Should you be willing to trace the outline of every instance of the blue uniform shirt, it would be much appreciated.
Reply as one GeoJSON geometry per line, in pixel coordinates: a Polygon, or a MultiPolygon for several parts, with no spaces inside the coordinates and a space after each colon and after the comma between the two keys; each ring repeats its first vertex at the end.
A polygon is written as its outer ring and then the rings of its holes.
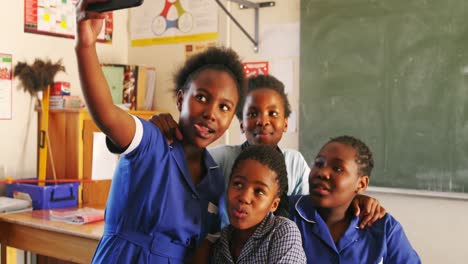
{"type": "Polygon", "coordinates": [[[290,198],[290,214],[291,218],[298,226],[302,236],[303,245],[307,258],[307,263],[319,263],[323,264],[332,263],[336,264],[341,263],[357,264],[358,263],[376,263],[396,264],[421,263],[419,257],[410,244],[405,234],[401,225],[391,216],[387,213],[384,217],[376,222],[370,227],[363,229],[358,229],[358,223],[359,219],[357,216],[353,218],[349,226],[339,241],[335,244],[327,226],[307,196],[295,196],[290,198]]]}
{"type": "Polygon", "coordinates": [[[177,141],[171,147],[167,144],[166,140],[157,127],[147,121],[136,119],[137,131],[131,144],[121,157],[115,172],[106,208],[104,235],[99,244],[93,259],[93,263],[181,263],[189,257],[194,250],[196,245],[204,239],[209,230],[213,225],[219,227],[219,221],[214,213],[224,188],[224,179],[214,161],[205,149],[204,154],[204,163],[207,173],[199,184],[195,185],[192,180],[181,144],[177,141]]]}

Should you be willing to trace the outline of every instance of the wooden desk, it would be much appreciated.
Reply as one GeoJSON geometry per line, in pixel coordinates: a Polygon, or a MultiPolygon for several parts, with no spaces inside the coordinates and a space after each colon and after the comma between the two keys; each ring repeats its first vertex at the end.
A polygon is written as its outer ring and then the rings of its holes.
{"type": "Polygon", "coordinates": [[[6,264],[6,247],[8,246],[31,252],[38,254],[78,263],[90,263],[96,247],[103,233],[104,226],[104,222],[93,223],[82,225],[76,225],[53,221],[48,220],[48,210],[36,210],[38,211],[25,212],[13,214],[0,214],[0,230],[1,256],[1,263],[6,264]]]}

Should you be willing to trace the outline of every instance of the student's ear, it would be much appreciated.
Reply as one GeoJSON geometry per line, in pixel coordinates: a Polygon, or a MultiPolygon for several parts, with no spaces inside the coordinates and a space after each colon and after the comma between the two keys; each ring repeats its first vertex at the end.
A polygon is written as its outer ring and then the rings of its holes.
{"type": "Polygon", "coordinates": [[[369,182],[369,176],[367,175],[363,175],[365,176],[360,176],[358,180],[357,187],[356,191],[354,191],[358,194],[362,194],[367,189],[369,182]]]}
{"type": "Polygon", "coordinates": [[[240,124],[240,127],[241,133],[245,133],[245,132],[242,120],[239,120],[240,124]]]}
{"type": "Polygon", "coordinates": [[[179,90],[178,92],[177,90],[176,99],[177,97],[176,102],[178,111],[181,112],[183,100],[184,100],[184,92],[181,90],[179,90]]]}
{"type": "Polygon", "coordinates": [[[285,132],[283,133],[287,132],[288,126],[288,118],[286,118],[284,124],[283,132],[285,132]]]}
{"type": "Polygon", "coordinates": [[[273,201],[270,211],[270,212],[274,213],[277,209],[279,205],[280,201],[280,197],[276,197],[273,201]]]}

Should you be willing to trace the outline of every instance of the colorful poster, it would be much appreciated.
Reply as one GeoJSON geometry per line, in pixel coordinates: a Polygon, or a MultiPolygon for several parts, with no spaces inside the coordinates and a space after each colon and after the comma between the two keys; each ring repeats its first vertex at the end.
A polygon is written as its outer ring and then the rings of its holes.
{"type": "Polygon", "coordinates": [[[153,0],[145,1],[141,7],[130,9],[130,22],[131,42],[132,46],[141,46],[163,44],[179,43],[200,41],[215,40],[218,38],[218,14],[216,2],[212,0],[153,0]]]}
{"type": "MultiPolygon", "coordinates": [[[[50,35],[70,38],[74,38],[75,28],[75,6],[78,0],[25,0],[24,15],[24,32],[50,35]]],[[[105,25],[97,38],[101,42],[112,42],[113,20],[112,12],[106,16],[105,25]]]]}
{"type": "Polygon", "coordinates": [[[269,71],[269,65],[267,61],[262,61],[260,62],[245,62],[243,63],[244,69],[244,73],[247,78],[259,75],[267,75],[269,71]]]}
{"type": "Polygon", "coordinates": [[[0,54],[0,120],[12,120],[12,55],[8,54],[0,54]]]}

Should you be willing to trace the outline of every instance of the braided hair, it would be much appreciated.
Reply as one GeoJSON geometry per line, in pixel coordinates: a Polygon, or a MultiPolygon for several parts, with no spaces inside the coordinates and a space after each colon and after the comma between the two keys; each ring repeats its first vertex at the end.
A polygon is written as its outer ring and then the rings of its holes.
{"type": "Polygon", "coordinates": [[[352,147],[356,152],[356,156],[357,156],[355,161],[358,165],[359,169],[359,175],[362,176],[366,175],[370,177],[372,169],[373,169],[374,165],[373,155],[368,146],[364,142],[357,138],[350,136],[345,135],[340,137],[331,138],[326,144],[333,143],[331,142],[336,142],[352,147]]]}

